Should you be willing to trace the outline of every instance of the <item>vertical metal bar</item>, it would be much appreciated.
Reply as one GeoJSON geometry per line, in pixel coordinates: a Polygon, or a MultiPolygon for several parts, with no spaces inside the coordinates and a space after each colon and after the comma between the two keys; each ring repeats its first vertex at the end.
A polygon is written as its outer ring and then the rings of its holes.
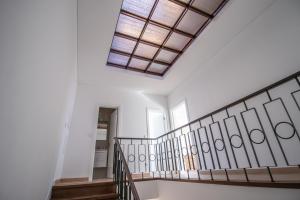
{"type": "Polygon", "coordinates": [[[244,173],[246,178],[246,181],[249,182],[249,180],[246,168],[243,168],[244,173]]]}
{"type": "MultiPolygon", "coordinates": [[[[218,152],[215,145],[215,140],[213,134],[212,127],[211,129],[211,124],[208,125],[209,127],[212,139],[213,145],[215,152],[217,160],[218,168],[220,169],[221,168],[219,159],[218,152]]],[[[213,124],[214,122],[214,120],[212,115],[209,117],[211,117],[213,124]]]]}
{"type": "Polygon", "coordinates": [[[124,178],[124,199],[127,200],[128,196],[127,191],[128,193],[127,188],[128,190],[127,186],[128,184],[127,183],[127,179],[126,181],[127,175],[125,171],[124,175],[125,173],[124,178]]]}
{"type": "Polygon", "coordinates": [[[240,136],[242,141],[242,145],[245,152],[248,163],[251,169],[252,165],[250,161],[247,149],[246,150],[244,139],[241,133],[241,131],[237,120],[235,115],[233,116],[234,118],[236,123],[239,133],[240,136]]]}
{"type": "Polygon", "coordinates": [[[160,143],[159,146],[160,157],[161,165],[161,170],[164,171],[165,169],[163,161],[164,163],[163,159],[164,161],[163,157],[162,148],[162,143],[160,143]]]}
{"type": "Polygon", "coordinates": [[[159,152],[157,150],[158,140],[156,140],[155,149],[155,153],[156,161],[155,159],[156,165],[156,171],[159,171],[160,170],[159,165],[158,156],[159,156],[157,152],[159,152]]]}
{"type": "Polygon", "coordinates": [[[177,164],[176,153],[175,155],[175,150],[174,139],[176,138],[173,138],[171,139],[172,143],[171,142],[172,146],[173,153],[174,157],[173,155],[175,167],[174,170],[178,170],[177,164]]]}
{"type": "Polygon", "coordinates": [[[129,200],[131,200],[132,194],[131,185],[129,183],[129,200]]]}
{"type": "Polygon", "coordinates": [[[224,171],[225,169],[226,180],[229,181],[230,181],[227,170],[225,167],[224,171]]]}
{"type": "Polygon", "coordinates": [[[199,152],[198,144],[197,143],[195,131],[191,131],[193,132],[193,136],[195,141],[195,145],[197,150],[197,155],[200,169],[202,170],[202,166],[199,152]]]}
{"type": "MultiPolygon", "coordinates": [[[[148,151],[148,157],[147,155],[148,159],[148,163],[149,167],[148,165],[149,169],[149,174],[151,171],[151,164],[150,155],[151,157],[150,149],[149,140],[147,140],[147,143],[148,147],[147,145],[148,149],[147,147],[148,151]]],[[[152,144],[152,140],[150,140],[151,142],[151,146],[152,144]]]]}
{"type": "Polygon", "coordinates": [[[181,148],[178,140],[179,140],[177,136],[176,138],[173,138],[177,140],[176,141],[177,145],[178,157],[180,168],[179,170],[182,170],[183,168],[182,159],[181,155],[180,151],[181,153],[180,148],[181,148]]]}
{"type": "Polygon", "coordinates": [[[295,130],[295,132],[299,141],[300,141],[300,137],[298,131],[296,129],[295,124],[292,119],[282,99],[283,98],[278,98],[282,104],[285,111],[288,117],[290,122],[295,130]]]}
{"type": "Polygon", "coordinates": [[[169,145],[170,149],[170,151],[168,148],[168,159],[170,160],[171,158],[172,170],[176,169],[175,168],[175,158],[173,154],[173,150],[172,141],[173,141],[171,137],[170,140],[168,137],[167,147],[167,149],[169,145]],[[169,157],[169,153],[171,157],[170,159],[169,157]]]}
{"type": "Polygon", "coordinates": [[[212,172],[212,169],[209,169],[210,174],[212,182],[214,180],[212,172]]]}
{"type": "Polygon", "coordinates": [[[230,162],[228,153],[224,138],[223,133],[221,129],[220,123],[218,122],[217,122],[220,133],[223,143],[226,156],[229,168],[231,168],[231,163],[230,162]]]}
{"type": "Polygon", "coordinates": [[[189,133],[187,133],[188,140],[190,152],[190,154],[192,162],[193,169],[195,170],[195,164],[194,157],[192,151],[192,146],[190,137],[190,133],[192,132],[191,128],[191,124],[189,124],[189,133]]]}
{"type": "Polygon", "coordinates": [[[210,152],[209,150],[210,154],[211,160],[213,167],[213,169],[215,169],[215,165],[212,154],[210,142],[208,136],[206,127],[205,126],[203,127],[204,129],[207,140],[207,142],[209,146],[210,152]]]}
{"type": "MultiPolygon", "coordinates": [[[[272,128],[274,134],[279,146],[285,161],[286,165],[290,166],[289,165],[289,163],[286,156],[280,141],[279,140],[278,136],[276,135],[276,131],[273,125],[272,121],[266,108],[265,104],[263,104],[264,109],[270,124],[272,128]]],[[[266,92],[266,93],[270,102],[272,101],[272,99],[267,89],[266,92]]]]}
{"type": "MultiPolygon", "coordinates": [[[[141,166],[140,159],[140,151],[139,144],[137,144],[137,148],[138,154],[136,159],[137,161],[139,173],[141,172],[141,169],[140,164],[141,166]]],[[[141,142],[143,141],[141,140],[140,140],[141,142]]]]}
{"type": "Polygon", "coordinates": [[[187,151],[188,156],[190,164],[190,169],[195,169],[193,157],[192,153],[191,148],[189,137],[189,133],[186,133],[188,134],[184,135],[187,151]],[[189,149],[191,151],[188,151],[188,147],[189,149]],[[186,137],[187,136],[187,139],[186,137]]]}
{"type": "Polygon", "coordinates": [[[255,112],[261,128],[265,136],[266,141],[270,152],[275,166],[279,166],[277,164],[277,162],[275,158],[274,154],[272,150],[267,136],[265,130],[263,126],[260,118],[258,114],[256,109],[254,108],[253,108],[255,112]]]}
{"type": "Polygon", "coordinates": [[[163,143],[165,151],[165,159],[166,167],[166,171],[170,171],[169,161],[168,154],[167,143],[166,145],[167,141],[167,140],[164,142],[163,143]]]}
{"type": "Polygon", "coordinates": [[[199,120],[200,126],[200,127],[198,130],[197,128],[197,133],[200,145],[201,152],[203,159],[204,167],[206,171],[207,168],[206,161],[203,150],[202,145],[202,141],[200,135],[200,133],[199,129],[203,127],[201,127],[201,124],[199,120]]]}
{"type": "Polygon", "coordinates": [[[182,161],[182,166],[183,170],[186,170],[184,158],[182,149],[182,145],[180,135],[178,138],[179,142],[178,142],[180,147],[180,151],[179,151],[181,155],[182,161]]]}
{"type": "Polygon", "coordinates": [[[272,183],[273,181],[274,183],[274,179],[271,172],[270,167],[267,167],[268,172],[272,183]]]}
{"type": "MultiPolygon", "coordinates": [[[[230,136],[229,135],[229,131],[226,123],[226,119],[223,119],[223,121],[227,135],[229,142],[232,152],[234,160],[236,167],[237,168],[239,168],[236,157],[233,147],[232,143],[231,142],[230,136]]],[[[226,110],[227,118],[228,120],[231,116],[229,114],[227,107],[225,110],[226,110]]]]}
{"type": "MultiPolygon", "coordinates": [[[[249,131],[243,115],[244,114],[240,113],[243,123],[247,132],[247,134],[252,150],[254,154],[254,157],[259,168],[261,166],[257,156],[257,154],[252,141],[250,136],[250,132],[249,131]]],[[[248,108],[245,101],[244,104],[244,105],[246,109],[247,112],[248,110],[248,108]]],[[[251,164],[250,164],[250,168],[252,167],[251,164]]],[[[250,163],[250,161],[248,162],[250,163]]]]}
{"type": "Polygon", "coordinates": [[[298,84],[299,87],[300,85],[300,79],[299,81],[298,77],[295,77],[296,80],[298,84]]]}

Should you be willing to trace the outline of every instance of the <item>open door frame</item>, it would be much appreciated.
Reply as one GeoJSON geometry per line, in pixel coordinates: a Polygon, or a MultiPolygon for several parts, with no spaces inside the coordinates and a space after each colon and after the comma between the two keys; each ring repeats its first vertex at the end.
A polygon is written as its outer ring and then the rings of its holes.
{"type": "Polygon", "coordinates": [[[98,116],[99,108],[102,107],[109,108],[113,108],[117,110],[117,136],[118,136],[121,125],[121,117],[120,119],[121,113],[121,106],[117,105],[97,105],[99,106],[95,107],[95,111],[94,115],[95,117],[94,126],[95,128],[93,133],[92,133],[90,149],[90,155],[89,172],[89,178],[88,176],[89,181],[92,181],[93,179],[93,170],[94,166],[95,152],[96,138],[97,130],[98,116]]]}

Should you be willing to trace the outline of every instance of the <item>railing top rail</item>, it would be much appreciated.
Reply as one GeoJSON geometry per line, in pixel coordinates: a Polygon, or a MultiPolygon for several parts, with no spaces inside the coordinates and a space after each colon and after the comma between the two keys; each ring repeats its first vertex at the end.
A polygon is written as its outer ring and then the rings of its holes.
{"type": "Polygon", "coordinates": [[[248,95],[238,100],[224,106],[210,113],[193,120],[186,124],[170,131],[155,138],[141,138],[121,137],[117,137],[117,139],[124,139],[129,140],[127,139],[134,140],[156,140],[165,136],[169,134],[177,131],[181,129],[189,126],[201,120],[218,113],[230,107],[232,107],[239,104],[240,103],[267,91],[273,88],[291,80],[292,79],[296,79],[299,85],[300,85],[300,81],[296,78],[299,76],[300,76],[300,71],[297,72],[270,85],[262,89],[248,95]]]}
{"type": "Polygon", "coordinates": [[[136,188],[132,178],[131,173],[127,164],[127,162],[123,153],[122,149],[118,140],[119,139],[115,139],[115,141],[117,145],[117,149],[119,150],[120,156],[120,157],[123,162],[124,169],[127,175],[128,181],[128,182],[130,185],[134,199],[135,200],[140,200],[140,197],[139,196],[136,188]]]}

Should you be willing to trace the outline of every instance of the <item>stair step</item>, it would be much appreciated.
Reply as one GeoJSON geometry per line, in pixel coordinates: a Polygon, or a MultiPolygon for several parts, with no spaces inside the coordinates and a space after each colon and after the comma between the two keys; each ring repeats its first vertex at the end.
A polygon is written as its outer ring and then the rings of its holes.
{"type": "Polygon", "coordinates": [[[113,200],[117,199],[119,195],[115,193],[108,193],[110,194],[94,195],[83,196],[68,198],[54,198],[51,200],[113,200]]]}
{"type": "MultiPolygon", "coordinates": [[[[58,183],[53,186],[52,191],[52,199],[88,199],[86,200],[92,199],[110,199],[110,195],[116,195],[116,187],[115,183],[111,180],[112,181],[101,181],[89,182],[85,181],[85,182],[63,183],[58,183]],[[105,195],[107,195],[107,198],[106,197],[105,195]]],[[[114,196],[112,196],[112,199],[114,199],[114,196]]]]}

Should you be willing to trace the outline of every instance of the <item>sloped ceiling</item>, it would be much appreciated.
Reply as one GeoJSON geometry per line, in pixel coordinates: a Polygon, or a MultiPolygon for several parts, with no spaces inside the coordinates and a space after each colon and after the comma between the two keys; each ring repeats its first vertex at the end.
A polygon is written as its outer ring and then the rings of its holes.
{"type": "Polygon", "coordinates": [[[230,0],[223,9],[204,31],[192,44],[184,54],[179,59],[163,78],[156,77],[106,66],[106,62],[122,1],[120,0],[78,0],[78,78],[80,84],[89,84],[99,86],[99,88],[109,86],[139,91],[147,93],[167,95],[181,83],[188,79],[190,75],[197,70],[205,71],[206,63],[210,62],[219,51],[225,47],[258,16],[263,13],[264,9],[271,5],[274,0],[230,0]]]}

